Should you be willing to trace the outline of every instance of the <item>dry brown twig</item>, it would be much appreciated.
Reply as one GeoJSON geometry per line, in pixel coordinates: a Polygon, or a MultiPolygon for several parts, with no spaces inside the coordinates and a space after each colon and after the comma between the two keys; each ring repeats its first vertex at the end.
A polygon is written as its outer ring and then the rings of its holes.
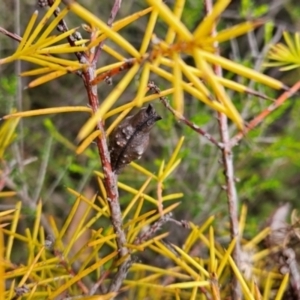
{"type": "MultiPolygon", "coordinates": [[[[114,284],[111,285],[109,291],[117,291],[120,287],[127,273],[126,268],[130,260],[129,252],[126,246],[126,236],[122,226],[122,216],[119,201],[119,195],[117,185],[117,178],[111,167],[110,156],[103,122],[100,119],[96,126],[101,134],[96,138],[96,143],[102,166],[104,177],[104,183],[107,196],[107,200],[110,210],[111,220],[116,236],[116,242],[119,255],[119,259],[128,256],[119,267],[114,279],[113,280],[114,284]]],[[[91,106],[93,113],[97,113],[99,106],[99,100],[97,91],[97,87],[89,83],[95,79],[96,60],[94,56],[94,64],[89,64],[89,58],[84,53],[76,52],[76,56],[80,62],[90,66],[82,72],[82,78],[87,94],[90,107],[91,106]]],[[[121,5],[121,0],[116,0],[109,19],[110,24],[112,23],[121,5]]],[[[67,31],[67,25],[63,19],[59,24],[58,30],[67,31]]],[[[70,45],[74,45],[74,42],[80,37],[72,36],[68,40],[70,45]]],[[[71,1],[64,0],[63,3],[67,6],[71,5],[71,1]]],[[[53,0],[48,0],[49,7],[53,4],[53,0]]],[[[102,48],[99,44],[98,49],[102,48]]]]}
{"type": "MultiPolygon", "coordinates": [[[[226,191],[228,203],[228,208],[230,225],[231,237],[232,239],[236,238],[236,243],[235,247],[233,251],[233,258],[239,270],[241,270],[241,256],[240,239],[239,232],[238,209],[238,200],[235,183],[234,169],[232,148],[230,146],[229,142],[230,138],[228,124],[228,120],[226,115],[222,113],[218,113],[218,118],[219,128],[222,144],[223,142],[224,148],[220,150],[222,151],[222,158],[224,170],[226,185],[226,191]]],[[[232,299],[235,300],[241,299],[241,288],[238,280],[233,273],[232,295],[232,299]]],[[[210,14],[213,8],[212,0],[205,0],[205,4],[206,14],[210,14]]],[[[215,75],[222,77],[222,68],[218,65],[214,65],[215,75]]],[[[216,55],[220,54],[219,53],[219,45],[216,41],[214,45],[216,55]]],[[[214,27],[211,35],[214,36],[217,34],[215,27],[214,27]]]]}
{"type": "Polygon", "coordinates": [[[0,27],[0,33],[1,33],[9,37],[18,42],[19,42],[23,39],[20,36],[14,33],[12,33],[8,31],[2,27],[0,27]]]}
{"type": "Polygon", "coordinates": [[[274,103],[273,103],[264,110],[250,121],[247,125],[244,130],[238,133],[232,138],[230,139],[229,143],[229,147],[231,148],[237,145],[247,134],[247,133],[253,129],[259,124],[270,114],[276,109],[281,106],[284,102],[299,91],[300,87],[300,81],[297,81],[289,90],[284,92],[276,99],[274,103]]]}
{"type": "MultiPolygon", "coordinates": [[[[108,26],[111,27],[116,16],[121,6],[122,0],[115,0],[113,7],[111,11],[110,16],[107,23],[108,26]]],[[[105,40],[104,40],[96,47],[94,56],[92,61],[95,66],[100,56],[101,51],[105,42],[105,40]]]]}
{"type": "MultiPolygon", "coordinates": [[[[162,96],[159,97],[159,98],[161,102],[178,120],[186,125],[198,133],[203,136],[208,140],[219,148],[221,149],[225,146],[222,143],[218,142],[215,138],[195,124],[189,120],[183,115],[182,116],[179,112],[172,108],[172,107],[169,103],[166,97],[162,96]]],[[[161,92],[158,86],[152,81],[151,80],[148,84],[148,88],[154,93],[160,95],[161,92]]]]}

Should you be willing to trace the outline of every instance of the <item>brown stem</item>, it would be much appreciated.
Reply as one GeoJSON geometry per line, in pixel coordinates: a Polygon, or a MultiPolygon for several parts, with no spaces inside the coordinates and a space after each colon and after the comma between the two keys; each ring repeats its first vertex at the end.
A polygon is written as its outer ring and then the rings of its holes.
{"type": "MultiPolygon", "coordinates": [[[[111,27],[114,20],[121,6],[122,0],[115,0],[113,7],[111,11],[111,13],[107,23],[108,26],[111,27]]],[[[104,40],[96,47],[95,54],[93,60],[93,64],[97,65],[96,64],[98,60],[102,49],[105,42],[105,40],[104,40]]]]}
{"type": "MultiPolygon", "coordinates": [[[[208,140],[221,149],[225,146],[224,145],[216,140],[208,133],[203,130],[198,126],[192,122],[175,110],[172,108],[165,96],[160,96],[159,98],[163,105],[180,121],[198,133],[203,136],[208,140]]],[[[160,95],[160,90],[158,86],[152,81],[148,83],[148,87],[152,92],[157,94],[160,95]]]]}
{"type": "MultiPolygon", "coordinates": [[[[67,272],[68,272],[71,277],[73,277],[77,275],[75,271],[69,266],[67,261],[64,258],[62,254],[59,250],[55,249],[52,250],[54,251],[52,251],[55,257],[56,256],[59,260],[59,264],[63,267],[64,267],[67,272]]],[[[80,280],[76,281],[77,286],[79,287],[83,294],[87,295],[89,290],[88,289],[82,281],[83,280],[80,280]]]]}
{"type": "MultiPolygon", "coordinates": [[[[122,228],[122,216],[119,201],[119,196],[117,186],[117,178],[111,168],[109,151],[103,122],[99,120],[97,127],[101,134],[96,140],[96,142],[102,166],[104,177],[104,183],[107,195],[107,201],[110,208],[112,225],[116,234],[116,242],[119,253],[119,257],[122,257],[128,254],[128,249],[124,245],[126,242],[126,235],[122,228]]],[[[89,83],[95,78],[95,66],[90,66],[82,73],[82,77],[86,89],[89,103],[94,113],[98,112],[99,102],[97,91],[97,86],[94,86],[89,83]]],[[[75,54],[80,62],[89,65],[88,58],[83,53],[79,52],[75,54]]],[[[58,30],[63,31],[63,32],[68,30],[66,22],[62,19],[59,23],[58,30]]],[[[75,36],[68,39],[70,46],[75,45],[75,36]]],[[[68,6],[72,5],[72,1],[63,1],[68,6]]],[[[53,0],[48,0],[48,5],[53,6],[53,0]]],[[[56,17],[60,10],[57,8],[54,14],[56,17]]]]}
{"type": "MultiPolygon", "coordinates": [[[[81,39],[81,35],[77,36],[79,34],[76,32],[73,34],[68,36],[67,39],[69,43],[71,46],[75,46],[75,42],[80,39],[81,39]]],[[[64,19],[63,19],[59,21],[57,28],[57,30],[63,33],[67,31],[68,31],[68,27],[64,19]]],[[[82,52],[75,52],[75,54],[79,62],[83,63],[83,61],[86,61],[82,58],[86,55],[82,52]]],[[[60,10],[58,6],[53,13],[56,18],[60,12],[60,10]]],[[[54,0],[48,0],[48,6],[50,7],[54,4],[54,0]]]]}
{"type": "MultiPolygon", "coordinates": [[[[232,150],[229,143],[230,138],[229,134],[228,121],[226,115],[222,113],[218,113],[218,118],[219,128],[222,144],[223,142],[224,148],[220,151],[222,151],[222,159],[225,173],[226,188],[225,188],[227,196],[230,225],[231,239],[236,238],[236,245],[233,251],[233,258],[239,270],[241,269],[241,253],[239,232],[238,213],[238,200],[235,183],[233,156],[232,150]]],[[[240,285],[235,275],[233,279],[232,290],[232,299],[235,300],[241,299],[241,290],[240,285]]],[[[213,5],[211,0],[205,0],[206,13],[209,14],[212,12],[213,5]]],[[[222,68],[218,65],[214,66],[215,73],[217,76],[222,77],[222,68]]],[[[216,55],[219,55],[219,46],[217,41],[214,46],[216,55]]],[[[216,28],[214,27],[211,35],[214,36],[216,35],[216,28]]]]}
{"type": "Polygon", "coordinates": [[[139,236],[134,240],[133,244],[138,245],[139,245],[148,240],[159,230],[160,230],[163,225],[171,220],[172,216],[172,213],[167,213],[169,214],[163,215],[161,216],[159,220],[152,224],[149,228],[149,229],[139,236]]]}
{"type": "Polygon", "coordinates": [[[119,74],[121,72],[130,69],[138,60],[134,58],[130,58],[132,59],[127,59],[122,65],[115,68],[113,68],[107,71],[102,73],[95,77],[95,79],[90,83],[93,85],[95,85],[103,81],[104,81],[109,84],[112,82],[112,77],[119,74]]]}
{"type": "Polygon", "coordinates": [[[12,33],[8,31],[2,27],[0,27],[0,33],[2,33],[7,36],[11,38],[16,41],[21,42],[22,39],[18,34],[12,33]]]}
{"type": "MultiPolygon", "coordinates": [[[[112,225],[116,234],[116,239],[117,245],[119,252],[119,256],[121,257],[125,256],[128,252],[127,248],[123,246],[126,242],[126,237],[124,232],[122,228],[122,218],[121,211],[119,203],[119,196],[117,186],[117,178],[115,174],[112,170],[110,160],[110,156],[107,143],[106,135],[103,122],[100,119],[97,125],[97,129],[101,132],[100,136],[96,140],[96,142],[102,166],[104,177],[104,184],[106,189],[107,197],[107,201],[110,208],[112,225]]],[[[96,113],[99,106],[99,102],[97,92],[97,86],[93,86],[88,83],[94,78],[94,71],[93,67],[89,67],[82,75],[84,80],[85,87],[87,92],[89,103],[94,113],[96,113]]]]}
{"type": "MultiPolygon", "coordinates": [[[[100,119],[96,126],[101,134],[96,140],[98,150],[102,166],[104,177],[104,183],[106,191],[108,205],[110,209],[112,226],[116,235],[116,243],[120,258],[127,256],[129,252],[125,245],[126,243],[126,236],[122,226],[122,215],[119,200],[119,195],[117,185],[117,177],[111,168],[110,155],[108,148],[106,136],[103,122],[100,119]]],[[[87,93],[89,104],[95,114],[99,107],[99,100],[97,92],[97,86],[93,86],[90,82],[95,79],[95,64],[91,64],[82,74],[82,77],[87,93]]],[[[121,265],[120,265],[113,281],[113,286],[111,286],[110,291],[118,291],[127,273],[124,276],[124,269],[127,270],[127,266],[130,259],[129,255],[121,265]]],[[[89,64],[88,58],[84,55],[80,55],[79,57],[77,56],[81,63],[89,64]]],[[[70,7],[74,1],[65,1],[63,2],[70,7]]]]}
{"type": "Polygon", "coordinates": [[[259,124],[271,113],[276,109],[282,105],[287,99],[296,93],[297,93],[300,88],[300,81],[298,81],[294,86],[287,91],[283,93],[280,97],[276,99],[276,101],[269,106],[252,120],[248,123],[245,129],[234,136],[229,142],[231,148],[237,145],[240,140],[251,130],[257,126],[259,124]]]}

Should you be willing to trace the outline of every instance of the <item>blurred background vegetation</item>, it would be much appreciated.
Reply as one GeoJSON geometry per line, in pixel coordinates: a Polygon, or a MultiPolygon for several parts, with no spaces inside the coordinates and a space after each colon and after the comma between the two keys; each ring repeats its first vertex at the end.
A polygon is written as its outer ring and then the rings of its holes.
{"type": "MultiPolygon", "coordinates": [[[[79,129],[87,119],[88,115],[75,113],[47,116],[26,118],[22,120],[15,143],[8,154],[7,161],[11,162],[11,179],[18,189],[27,188],[29,196],[35,199],[41,198],[44,204],[44,212],[55,215],[63,220],[68,213],[70,205],[75,199],[65,189],[69,187],[89,195],[96,194],[98,187],[92,171],[101,169],[96,147],[92,147],[82,155],[76,156],[72,147],[79,129]],[[18,153],[22,152],[27,163],[22,171],[17,168],[18,153]]],[[[249,210],[247,225],[249,231],[261,224],[283,203],[291,203],[293,208],[299,208],[300,188],[300,162],[299,158],[300,144],[300,96],[295,96],[270,116],[244,139],[239,146],[234,148],[234,156],[239,202],[247,204],[249,210]]],[[[162,159],[169,157],[181,136],[185,135],[185,141],[180,155],[182,159],[181,164],[166,183],[165,191],[183,192],[182,204],[177,210],[177,218],[191,220],[199,224],[210,215],[214,214],[218,216],[218,225],[215,229],[228,228],[227,201],[221,186],[224,182],[223,169],[219,150],[205,139],[175,120],[173,116],[158,101],[154,104],[156,109],[163,118],[152,131],[151,144],[141,162],[148,169],[157,172],[162,159]]],[[[298,80],[299,70],[283,73],[275,69],[264,69],[263,64],[270,45],[282,41],[282,31],[299,32],[300,8],[297,1],[281,1],[277,0],[265,1],[243,0],[232,2],[221,18],[218,28],[226,28],[247,19],[263,18],[269,21],[267,25],[261,27],[245,36],[220,45],[222,55],[257,70],[261,70],[290,86],[298,80]]],[[[70,105],[85,105],[87,101],[85,89],[76,76],[71,74],[32,89],[23,89],[32,78],[20,78],[16,76],[20,69],[24,71],[33,67],[23,61],[21,65],[7,64],[0,67],[0,115],[5,115],[16,107],[23,110],[70,105]],[[17,81],[21,82],[21,90],[17,81]]],[[[21,18],[17,17],[15,1],[2,0],[0,5],[1,9],[1,26],[12,32],[18,32],[19,28],[25,28],[29,17],[38,8],[35,0],[23,0],[21,6],[21,18]]],[[[201,103],[186,96],[185,115],[209,133],[218,138],[218,129],[215,115],[201,103]]],[[[249,120],[269,105],[270,101],[250,95],[231,93],[231,99],[238,108],[245,120],[249,120]]],[[[202,1],[187,0],[182,20],[190,30],[204,17],[202,1]]],[[[142,40],[148,15],[120,31],[132,44],[138,47],[142,40]]],[[[108,19],[113,1],[97,1],[87,0],[82,2],[88,9],[104,20],[108,19]]],[[[227,72],[224,76],[245,84],[275,99],[280,93],[227,72]]],[[[123,1],[117,19],[146,7],[146,2],[138,0],[123,1]]],[[[120,176],[120,180],[131,186],[139,187],[145,179],[142,175],[136,176],[136,171],[129,166],[120,176]]],[[[0,57],[5,57],[12,53],[16,46],[16,42],[0,34],[0,57]]],[[[102,82],[98,87],[100,101],[111,91],[120,77],[115,76],[111,87],[102,82]]],[[[124,93],[119,103],[131,100],[139,83],[138,77],[124,93]]],[[[166,24],[158,21],[155,31],[158,37],[166,32],[166,24]]],[[[108,65],[110,57],[102,52],[99,64],[108,65]]],[[[67,20],[70,28],[78,26],[78,20],[69,16],[67,20]]],[[[1,200],[0,207],[14,207],[11,197],[8,201],[1,200]]],[[[125,206],[129,198],[121,193],[120,203],[125,206]]],[[[160,80],[157,84],[162,88],[168,88],[170,83],[160,80]]],[[[230,129],[233,134],[236,129],[233,124],[230,129]]],[[[26,222],[30,221],[30,209],[27,218],[26,222]]],[[[79,29],[84,37],[85,33],[83,28],[79,29]]],[[[153,194],[157,187],[153,184],[153,194]]],[[[167,1],[171,6],[174,1],[167,1]]]]}

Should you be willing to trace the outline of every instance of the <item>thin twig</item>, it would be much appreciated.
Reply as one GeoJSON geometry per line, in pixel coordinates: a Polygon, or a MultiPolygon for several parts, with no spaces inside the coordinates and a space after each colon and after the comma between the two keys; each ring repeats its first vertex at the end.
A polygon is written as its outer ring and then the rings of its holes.
{"type": "Polygon", "coordinates": [[[135,245],[139,245],[148,240],[159,230],[160,230],[163,225],[171,220],[172,214],[173,213],[169,213],[165,215],[164,215],[157,221],[150,226],[143,234],[136,238],[134,242],[132,243],[135,245]]]}
{"type": "Polygon", "coordinates": [[[293,248],[286,248],[281,253],[285,261],[286,266],[288,267],[289,271],[291,277],[290,282],[293,293],[295,297],[294,299],[300,300],[300,274],[298,268],[298,264],[296,258],[296,254],[293,248]]]}
{"type": "MultiPolygon", "coordinates": [[[[128,251],[124,245],[126,242],[126,238],[125,233],[122,228],[122,218],[121,211],[119,203],[119,196],[117,186],[117,178],[111,167],[110,158],[104,126],[102,121],[97,122],[97,128],[101,134],[96,140],[99,155],[101,160],[104,177],[104,184],[106,189],[107,197],[107,201],[110,208],[111,218],[112,223],[116,236],[117,247],[118,247],[120,257],[127,255],[128,251]]],[[[94,78],[94,70],[91,66],[82,74],[84,81],[85,87],[87,92],[89,103],[94,113],[98,111],[99,103],[97,93],[97,86],[93,86],[88,83],[94,78]]]]}
{"type": "MultiPolygon", "coordinates": [[[[163,105],[180,121],[198,133],[203,136],[208,140],[219,148],[221,149],[225,146],[224,145],[216,140],[209,134],[203,130],[198,126],[189,120],[178,112],[172,108],[165,96],[160,96],[159,98],[163,105]]],[[[160,95],[160,90],[156,84],[152,81],[148,83],[148,87],[152,92],[157,94],[160,95]]]]}
{"type": "MultiPolygon", "coordinates": [[[[226,185],[226,191],[228,202],[228,207],[230,223],[231,239],[236,238],[236,245],[233,251],[233,258],[239,270],[240,269],[241,261],[241,253],[239,235],[238,208],[238,199],[235,185],[235,181],[233,159],[232,149],[228,143],[230,139],[229,135],[228,120],[226,115],[222,113],[218,113],[218,119],[220,134],[222,142],[225,146],[222,150],[222,155],[226,185]]],[[[234,275],[232,289],[232,299],[235,300],[241,299],[241,290],[239,282],[234,275]]],[[[212,12],[213,5],[211,0],[205,0],[206,13],[209,14],[212,12]]],[[[215,75],[222,77],[222,68],[218,65],[214,65],[215,75]]],[[[216,55],[219,55],[219,46],[216,41],[214,45],[216,55]]],[[[216,35],[216,28],[214,27],[211,35],[214,36],[216,35]]]]}
{"type": "MultiPolygon", "coordinates": [[[[125,258],[124,262],[118,267],[118,270],[111,282],[109,290],[111,292],[118,291],[127,275],[129,267],[131,266],[131,258],[128,250],[126,246],[126,235],[122,227],[122,215],[119,200],[119,195],[117,185],[117,176],[112,170],[106,136],[103,122],[100,119],[96,126],[101,134],[96,140],[97,147],[101,162],[104,176],[104,183],[107,195],[107,200],[110,211],[111,221],[116,237],[116,242],[119,253],[119,258],[125,258]]],[[[97,92],[97,86],[90,85],[90,83],[95,77],[95,64],[91,64],[82,74],[82,76],[87,93],[89,104],[95,114],[98,110],[99,106],[99,100],[97,92]]],[[[64,0],[63,2],[69,7],[72,5],[73,1],[64,0]]],[[[87,57],[83,56],[86,61],[83,63],[88,63],[87,57]]]]}
{"type": "Polygon", "coordinates": [[[124,280],[127,276],[129,270],[133,263],[135,263],[137,259],[136,257],[131,258],[129,255],[128,257],[118,268],[118,270],[111,282],[109,289],[109,292],[114,292],[119,291],[120,288],[124,280]]]}
{"type": "Polygon", "coordinates": [[[107,83],[111,83],[112,81],[112,77],[119,74],[122,71],[130,69],[135,63],[139,61],[139,60],[135,58],[130,58],[132,59],[127,59],[123,64],[117,67],[111,69],[100,74],[93,79],[94,80],[90,82],[90,84],[95,85],[103,81],[104,81],[107,83]]]}
{"type": "MultiPolygon", "coordinates": [[[[68,36],[67,39],[70,45],[72,46],[76,46],[76,41],[81,39],[81,36],[79,32],[75,32],[74,34],[68,36]]],[[[63,33],[68,31],[69,30],[67,25],[64,19],[61,19],[58,24],[57,26],[57,30],[63,33]]],[[[75,54],[77,58],[80,63],[83,63],[84,60],[86,64],[86,58],[84,52],[75,52],[75,54]]],[[[60,12],[60,8],[58,6],[53,13],[56,18],[58,16],[60,12]]],[[[54,3],[56,1],[52,0],[47,0],[48,2],[48,6],[51,7],[54,3]]]]}
{"type": "MultiPolygon", "coordinates": [[[[25,121],[21,118],[19,122],[17,130],[18,130],[18,140],[15,144],[14,148],[16,155],[18,163],[18,169],[21,175],[24,173],[24,127],[23,125],[25,121]]],[[[19,111],[23,110],[22,87],[22,80],[20,76],[17,77],[16,98],[16,106],[19,111]]],[[[15,0],[15,12],[14,10],[15,16],[15,37],[18,37],[20,33],[20,2],[15,0]]],[[[16,59],[15,64],[15,70],[16,74],[21,74],[21,61],[16,59]]],[[[28,194],[28,187],[25,181],[22,184],[22,189],[24,193],[28,194]]],[[[18,47],[19,40],[16,40],[15,46],[18,47]]]]}
{"type": "MultiPolygon", "coordinates": [[[[127,255],[128,251],[124,245],[126,242],[126,237],[124,232],[122,228],[122,219],[120,207],[119,202],[118,203],[119,198],[117,186],[117,179],[111,168],[110,159],[104,126],[103,122],[100,119],[97,124],[97,128],[101,133],[96,142],[101,162],[104,175],[104,183],[106,188],[107,196],[107,200],[110,208],[112,224],[114,228],[117,237],[116,238],[117,245],[119,252],[120,257],[127,255]]],[[[99,101],[97,93],[97,87],[90,84],[90,83],[94,78],[95,70],[94,66],[90,66],[83,72],[82,76],[87,93],[89,104],[95,114],[98,109],[99,105],[99,101]]],[[[79,55],[76,53],[77,58],[83,63],[89,64],[86,55],[79,55]]],[[[64,3],[69,7],[72,5],[73,1],[69,1],[65,0],[64,3]]],[[[68,27],[63,19],[61,24],[64,26],[64,31],[68,27]]],[[[75,43],[72,39],[68,40],[71,46],[75,43]]],[[[53,4],[53,0],[48,0],[49,4],[53,4]]]]}
{"type": "MultiPolygon", "coordinates": [[[[72,276],[70,277],[74,277],[77,275],[75,271],[70,267],[68,263],[65,259],[62,254],[59,250],[54,248],[52,251],[54,256],[58,258],[59,260],[59,264],[63,267],[64,267],[67,272],[72,276]]],[[[83,280],[77,280],[76,283],[77,285],[81,290],[83,294],[87,295],[89,291],[88,289],[82,281],[83,280]]]]}
{"type": "Polygon", "coordinates": [[[300,81],[298,81],[295,85],[285,92],[273,103],[264,110],[251,121],[248,123],[244,130],[235,135],[229,142],[229,147],[231,148],[237,145],[242,138],[251,130],[257,126],[259,124],[271,113],[276,109],[279,107],[288,99],[293,95],[297,93],[300,88],[300,81]]]}
{"type": "MultiPolygon", "coordinates": [[[[258,52],[258,54],[254,63],[253,69],[256,71],[261,71],[262,69],[262,65],[266,56],[267,53],[272,45],[277,43],[281,38],[282,36],[283,28],[279,27],[278,28],[274,35],[271,39],[263,48],[259,53],[258,51],[260,50],[256,49],[254,51],[258,52]]],[[[243,106],[241,113],[240,113],[243,119],[248,119],[249,117],[249,109],[251,106],[252,101],[251,100],[250,95],[256,96],[262,99],[266,99],[265,97],[261,97],[261,93],[258,92],[258,94],[253,93],[249,93],[247,97],[249,101],[246,101],[244,105],[243,106]]],[[[248,84],[248,88],[251,90],[253,89],[255,84],[256,84],[255,80],[251,80],[248,84]]],[[[231,133],[235,132],[236,128],[234,124],[231,124],[229,132],[231,133]]],[[[240,56],[233,55],[232,60],[236,61],[241,59],[240,56]]],[[[235,40],[231,40],[232,47],[235,44],[235,40]]],[[[275,99],[272,99],[272,102],[275,102],[275,99]]],[[[249,43],[250,45],[254,43],[249,43]]]]}
{"type": "Polygon", "coordinates": [[[103,285],[104,280],[109,276],[111,272],[110,270],[106,270],[106,271],[102,273],[102,274],[97,281],[90,289],[89,294],[90,296],[94,295],[97,291],[99,288],[102,294],[108,293],[107,292],[107,290],[103,285]]]}
{"type": "MultiPolygon", "coordinates": [[[[104,183],[107,195],[107,200],[110,210],[111,220],[116,236],[116,242],[119,253],[119,258],[129,255],[129,252],[125,245],[126,243],[126,236],[122,226],[122,216],[119,201],[119,195],[117,185],[117,178],[111,167],[110,158],[103,121],[100,119],[96,126],[100,132],[100,136],[96,139],[96,143],[102,166],[104,177],[104,183]]],[[[76,56],[79,62],[90,66],[82,72],[82,77],[87,94],[89,103],[92,109],[93,113],[97,113],[99,106],[99,101],[97,91],[97,86],[90,85],[90,83],[95,77],[95,66],[90,64],[88,58],[84,53],[76,52],[76,56]]],[[[123,281],[124,272],[124,265],[126,267],[131,257],[129,256],[119,268],[117,273],[113,281],[110,291],[117,291],[120,287],[123,281]]],[[[68,28],[66,23],[63,19],[59,22],[58,29],[60,31],[66,31],[68,28]]],[[[70,36],[68,39],[69,44],[73,46],[78,38],[77,36],[70,36]]],[[[63,3],[68,7],[72,6],[73,1],[64,0],[63,3]]],[[[48,0],[48,4],[49,6],[53,5],[53,0],[48,0]]],[[[54,14],[56,17],[60,10],[57,9],[54,14]]]]}
{"type": "MultiPolygon", "coordinates": [[[[112,27],[112,24],[121,6],[122,0],[115,0],[113,7],[111,11],[110,16],[108,20],[107,25],[110,27],[112,27]]],[[[101,51],[105,42],[105,40],[103,40],[96,48],[94,57],[92,62],[95,66],[98,60],[101,52],[101,51]]]]}
{"type": "Polygon", "coordinates": [[[20,42],[22,39],[18,34],[12,33],[8,31],[2,27],[0,27],[0,33],[2,33],[7,36],[11,38],[16,41],[20,42]]]}

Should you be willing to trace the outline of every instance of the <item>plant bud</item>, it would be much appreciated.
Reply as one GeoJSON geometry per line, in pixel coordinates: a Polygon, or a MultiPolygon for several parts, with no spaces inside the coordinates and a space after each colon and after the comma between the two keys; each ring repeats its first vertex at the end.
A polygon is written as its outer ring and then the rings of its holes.
{"type": "Polygon", "coordinates": [[[150,131],[156,122],[161,119],[161,118],[150,103],[148,106],[142,108],[134,115],[125,118],[111,134],[109,144],[109,149],[110,153],[112,170],[117,174],[128,164],[133,161],[140,158],[145,151],[149,143],[149,137],[150,131]]]}

